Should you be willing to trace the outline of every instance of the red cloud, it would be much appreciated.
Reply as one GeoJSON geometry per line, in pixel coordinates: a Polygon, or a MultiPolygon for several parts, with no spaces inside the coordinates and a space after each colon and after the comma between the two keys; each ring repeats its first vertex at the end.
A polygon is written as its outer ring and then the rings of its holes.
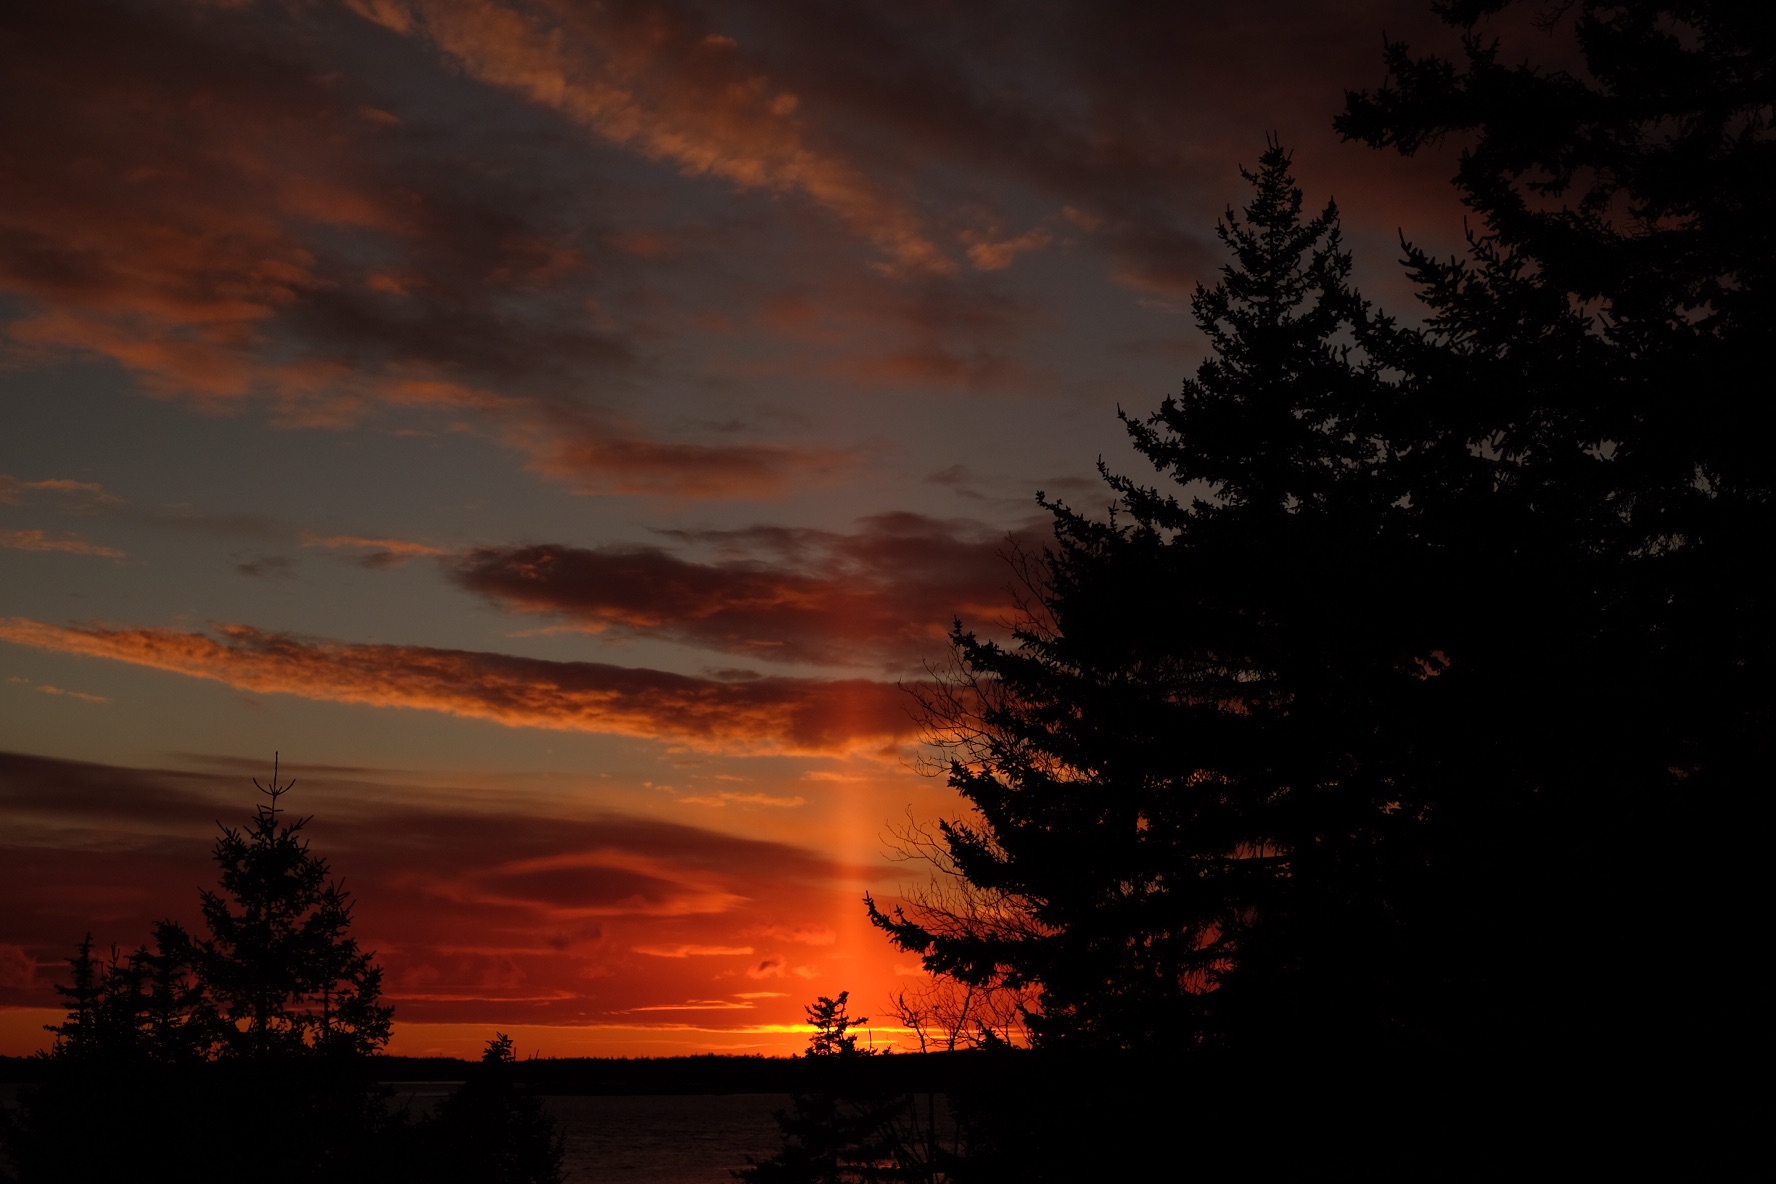
{"type": "Polygon", "coordinates": [[[903,513],[871,517],[852,533],[770,528],[677,535],[682,541],[772,558],[733,557],[698,563],[657,548],[580,549],[554,545],[478,549],[466,555],[454,571],[461,584],[520,611],[562,613],[592,630],[661,636],[764,660],[845,663],[867,660],[912,670],[942,653],[949,623],[958,615],[977,621],[1003,615],[1011,574],[1001,554],[1009,544],[975,523],[944,521],[903,513]]]}
{"type": "Polygon", "coordinates": [[[67,628],[13,617],[0,620],[0,639],[47,650],[107,658],[217,681],[247,690],[377,706],[419,708],[516,726],[670,738],[714,750],[831,753],[895,743],[916,733],[904,692],[892,685],[872,681],[766,678],[732,683],[659,671],[582,662],[557,662],[485,653],[406,646],[307,642],[242,626],[222,627],[220,639],[201,634],[151,629],[67,628]]]}

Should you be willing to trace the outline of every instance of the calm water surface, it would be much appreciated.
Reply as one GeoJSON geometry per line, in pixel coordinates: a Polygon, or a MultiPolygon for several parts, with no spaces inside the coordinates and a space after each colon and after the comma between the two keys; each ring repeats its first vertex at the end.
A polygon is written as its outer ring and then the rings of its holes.
{"type": "Polygon", "coordinates": [[[788,1095],[735,1095],[551,1097],[545,1100],[563,1125],[569,1179],[576,1182],[635,1181],[651,1184],[732,1184],[730,1169],[746,1167],[747,1157],[768,1158],[781,1146],[774,1113],[791,1105],[788,1095]]]}
{"type": "MultiPolygon", "coordinates": [[[[727,1095],[613,1096],[553,1096],[543,1099],[563,1127],[567,1176],[575,1184],[633,1181],[639,1184],[732,1184],[731,1170],[747,1166],[747,1157],[768,1158],[781,1147],[773,1112],[790,1107],[789,1095],[735,1094],[727,1095]]],[[[398,1100],[410,1100],[416,1110],[429,1109],[454,1083],[402,1083],[395,1086],[398,1100]]]]}

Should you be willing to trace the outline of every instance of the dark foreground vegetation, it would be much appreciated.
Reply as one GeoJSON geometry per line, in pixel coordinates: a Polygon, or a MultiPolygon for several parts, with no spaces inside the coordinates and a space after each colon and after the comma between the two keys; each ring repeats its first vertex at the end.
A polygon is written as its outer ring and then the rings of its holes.
{"type": "Polygon", "coordinates": [[[952,983],[1011,998],[1038,1045],[1192,1057],[1213,1049],[1258,1061],[1435,1055],[1533,1064],[1561,1054],[1610,1072],[1741,1040],[1750,998],[1750,865],[1718,845],[1752,828],[1776,733],[1771,567],[1758,557],[1776,536],[1771,365],[1776,355],[1776,15],[1763,3],[1590,0],[1548,5],[1446,0],[1434,6],[1466,35],[1463,60],[1424,58],[1390,44],[1384,87],[1351,95],[1335,126],[1348,138],[1407,153],[1460,148],[1456,187],[1472,214],[1466,258],[1440,259],[1404,243],[1404,266],[1421,293],[1415,319],[1382,316],[1353,289],[1334,205],[1313,214],[1274,143],[1249,175],[1252,195],[1220,227],[1231,260],[1193,305],[1212,352],[1178,395],[1127,427],[1146,476],[1104,471],[1115,503],[1108,519],[1052,502],[1055,545],[1025,559],[1024,615],[1009,645],[956,628],[954,672],[926,704],[953,753],[949,779],[972,809],[929,837],[940,874],[926,897],[872,916],[892,940],[952,983]],[[1495,13],[1556,65],[1505,60],[1487,29],[1495,13]]]}
{"type": "Polygon", "coordinates": [[[1251,197],[1220,226],[1230,262],[1192,301],[1211,353],[1175,398],[1125,422],[1145,475],[1101,466],[1114,502],[1108,517],[1052,501],[1054,545],[1016,558],[1024,589],[1013,639],[997,644],[956,625],[953,666],[924,703],[967,811],[912,841],[937,867],[930,889],[871,918],[955,993],[935,999],[932,1028],[952,1043],[1027,1036],[1049,1064],[1128,1063],[1125,1076],[1046,1079],[1035,1061],[987,1098],[957,1104],[978,1138],[957,1175],[1076,1179],[1093,1157],[1171,1137],[1182,1162],[1269,1166],[1290,1155],[1458,1174],[1497,1156],[1709,1157],[1709,1118],[1734,1109],[1707,1066],[1760,1031],[1751,946],[1756,873],[1725,837],[1753,833],[1776,735],[1771,567],[1758,557],[1776,536],[1771,375],[1776,343],[1776,8],[1731,0],[1441,0],[1433,6],[1464,38],[1455,61],[1388,44],[1384,85],[1348,96],[1337,130],[1378,149],[1458,155],[1454,183],[1471,216],[1465,258],[1401,247],[1421,300],[1412,317],[1384,316],[1355,291],[1335,205],[1308,205],[1276,143],[1249,173],[1251,197]],[[1097,1132],[1069,1150],[1066,1117],[1083,1113],[1097,1132]]]}
{"type": "Polygon", "coordinates": [[[1147,477],[1104,470],[1115,505],[1108,520],[1050,501],[1056,544],[1016,560],[1026,588],[1016,637],[998,645],[956,626],[954,667],[925,703],[968,811],[924,840],[938,871],[928,892],[870,916],[935,976],[939,990],[900,1007],[941,1057],[872,1056],[857,1048],[844,996],[815,1003],[805,1063],[523,1064],[501,1042],[431,1121],[394,1115],[375,1084],[389,1020],[375,968],[348,937],[349,906],[271,802],[248,833],[224,832],[203,938],[164,925],[136,954],[73,960],[68,1017],[6,1136],[21,1181],[134,1177],[146,1162],[179,1164],[184,1180],[552,1179],[559,1152],[532,1094],[568,1082],[789,1086],[781,1152],[744,1173],[751,1182],[1112,1180],[1198,1172],[1446,1179],[1634,1165],[1639,1174],[1708,1176],[1747,1106],[1710,1090],[1715,1064],[1761,1049],[1751,847],[1776,735],[1772,647],[1776,408],[1776,7],[1742,0],[1440,0],[1433,7],[1465,36],[1459,62],[1387,46],[1385,85],[1350,97],[1336,125],[1345,137],[1404,154],[1458,148],[1456,186],[1473,217],[1465,259],[1401,248],[1422,302],[1411,319],[1383,316],[1354,291],[1335,206],[1312,215],[1276,143],[1249,174],[1251,198],[1220,227],[1232,260],[1193,305],[1212,352],[1178,396],[1126,425],[1147,477]],[[1533,25],[1552,65],[1504,60],[1486,28],[1495,19],[1533,25]]]}
{"type": "Polygon", "coordinates": [[[561,1179],[561,1140],[542,1104],[517,1077],[511,1040],[496,1034],[480,1062],[457,1072],[463,1084],[430,1114],[414,1116],[394,1107],[377,1053],[388,1040],[392,1009],[381,1002],[381,971],[351,935],[351,901],[301,834],[308,819],[285,817],[276,769],[255,817],[246,829],[224,828],[213,849],[220,884],[200,897],[206,932],[198,936],[169,921],[157,925],[150,944],[96,958],[90,934],[69,961],[70,981],[57,987],[69,1009],[49,1053],[24,1063],[17,1106],[0,1116],[0,1149],[19,1184],[165,1178],[204,1184],[405,1181],[446,1181],[481,1184],[557,1184],[561,1179]]]}

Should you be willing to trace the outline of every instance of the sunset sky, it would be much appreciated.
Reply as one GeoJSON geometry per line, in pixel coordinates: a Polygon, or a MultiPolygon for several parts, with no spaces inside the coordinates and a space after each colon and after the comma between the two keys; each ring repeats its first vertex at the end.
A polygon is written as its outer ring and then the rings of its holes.
{"type": "Polygon", "coordinates": [[[1187,298],[1222,262],[1212,229],[1272,132],[1291,148],[1310,204],[1337,197],[1365,292],[1404,312],[1398,233],[1448,253],[1462,241],[1448,154],[1408,162],[1338,142],[1329,127],[1346,88],[1379,85],[1383,32],[1437,50],[1452,43],[1416,0],[1221,3],[655,2],[548,0],[16,0],[0,9],[0,1053],[41,1048],[64,960],[82,935],[133,946],[160,915],[194,923],[217,823],[248,818],[276,750],[298,785],[287,800],[358,901],[356,933],[386,969],[398,1052],[473,1054],[497,1026],[545,1056],[799,1050],[805,1002],[846,988],[866,1015],[923,974],[868,926],[860,900],[925,880],[920,864],[893,860],[897,832],[965,807],[940,779],[923,775],[909,684],[942,659],[952,617],[989,632],[1010,613],[1008,540],[1046,537],[1037,491],[1098,511],[1110,501],[1094,465],[1138,471],[1115,412],[1150,413],[1202,355],[1187,298]]]}

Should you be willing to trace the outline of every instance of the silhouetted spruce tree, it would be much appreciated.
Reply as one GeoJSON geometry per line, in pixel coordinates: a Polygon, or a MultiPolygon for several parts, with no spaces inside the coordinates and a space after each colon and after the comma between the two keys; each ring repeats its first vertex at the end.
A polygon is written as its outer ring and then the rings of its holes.
{"type": "Polygon", "coordinates": [[[178,924],[166,920],[156,924],[153,947],[145,945],[124,956],[114,947],[108,959],[95,959],[89,933],[69,960],[70,984],[56,984],[54,989],[69,1003],[65,1021],[45,1027],[55,1038],[51,1055],[59,1059],[113,1063],[134,1062],[173,1065],[209,1059],[221,1042],[220,1022],[194,973],[190,937],[178,924]]]}
{"type": "Polygon", "coordinates": [[[1765,5],[1585,0],[1542,13],[1549,30],[1574,33],[1582,72],[1505,64],[1475,22],[1507,4],[1449,2],[1436,7],[1468,32],[1465,68],[1389,46],[1389,84],[1349,100],[1343,132],[1411,153],[1451,132],[1465,140],[1457,186],[1479,218],[1466,259],[1442,261],[1406,244],[1427,319],[1408,330],[1372,318],[1347,288],[1333,220],[1303,221],[1278,153],[1268,153],[1244,220],[1222,230],[1237,262],[1194,306],[1215,354],[1151,422],[1130,424],[1135,446],[1182,487],[1166,494],[1111,475],[1119,501],[1108,523],[1054,504],[1056,546],[1029,564],[1028,618],[1009,647],[955,632],[959,676],[930,702],[959,745],[951,777],[977,814],[942,828],[943,858],[966,892],[874,918],[898,944],[963,982],[1038,988],[1037,1042],[1152,1049],[1174,1042],[1297,1049],[1323,1038],[1588,1062],[1687,1041],[1710,996],[1750,980],[1735,962],[1750,887],[1745,862],[1713,858],[1719,828],[1742,831],[1772,753],[1771,579],[1758,559],[1772,522],[1769,398],[1776,31],[1765,5]],[[1694,953],[1649,966],[1654,933],[1694,953]],[[1648,1029],[1648,978],[1666,999],[1648,1029]]]}
{"type": "Polygon", "coordinates": [[[1038,1044],[1159,1052],[1207,1044],[1251,1047],[1326,1031],[1372,1034],[1409,1024],[1417,990],[1398,954],[1416,825],[1377,734],[1376,704],[1424,673],[1401,643],[1400,595],[1378,595],[1391,565],[1387,365],[1399,334],[1352,290],[1334,206],[1307,218],[1284,151],[1274,143],[1263,155],[1244,214],[1228,211],[1219,232],[1233,257],[1216,286],[1198,289],[1192,307],[1215,352],[1150,421],[1128,423],[1136,448],[1183,487],[1168,494],[1105,472],[1120,501],[1107,522],[1054,502],[1056,546],[1026,563],[1029,611],[1009,648],[956,628],[959,679],[928,701],[936,727],[958,745],[949,780],[975,808],[974,818],[942,824],[943,862],[965,891],[871,918],[931,970],[973,984],[1039,991],[1030,1029],[1038,1044]]]}
{"type": "Polygon", "coordinates": [[[209,936],[194,943],[194,956],[206,990],[228,1026],[228,1055],[257,1058],[309,1051],[324,1055],[365,1056],[380,1049],[388,1039],[393,1009],[381,1003],[381,970],[350,934],[350,896],[331,878],[327,861],[312,854],[303,831],[310,818],[283,819],[279,800],[293,783],[279,784],[275,772],[252,824],[245,831],[225,826],[212,855],[220,870],[220,891],[204,891],[200,900],[209,936]]]}
{"type": "Polygon", "coordinates": [[[224,1023],[197,972],[196,953],[190,934],[181,926],[167,919],[156,923],[152,947],[142,946],[133,957],[141,977],[141,1040],[148,1059],[165,1064],[187,1064],[205,1062],[215,1056],[225,1042],[224,1023]]]}
{"type": "Polygon", "coordinates": [[[805,1054],[817,1085],[793,1095],[791,1108],[776,1115],[784,1144],[778,1154],[732,1174],[749,1184],[854,1184],[932,1178],[898,1143],[896,1122],[911,1101],[904,1096],[889,1096],[870,1086],[857,1065],[875,1050],[858,1048],[855,1027],[868,1023],[867,1017],[852,1017],[848,1011],[848,991],[834,998],[822,996],[806,1008],[808,1022],[814,1029],[805,1054]]]}
{"type": "Polygon", "coordinates": [[[541,1100],[515,1079],[517,1065],[511,1038],[497,1032],[462,1085],[442,1102],[418,1132],[430,1163],[423,1179],[466,1184],[559,1184],[565,1179],[563,1166],[564,1144],[560,1130],[541,1100]]]}
{"type": "Polygon", "coordinates": [[[68,1014],[62,1023],[45,1027],[55,1037],[54,1050],[57,1055],[82,1058],[100,1045],[99,1013],[103,997],[103,965],[93,957],[93,937],[89,931],[81,940],[74,956],[68,960],[70,983],[54,983],[54,992],[67,1002],[68,1014]]]}

